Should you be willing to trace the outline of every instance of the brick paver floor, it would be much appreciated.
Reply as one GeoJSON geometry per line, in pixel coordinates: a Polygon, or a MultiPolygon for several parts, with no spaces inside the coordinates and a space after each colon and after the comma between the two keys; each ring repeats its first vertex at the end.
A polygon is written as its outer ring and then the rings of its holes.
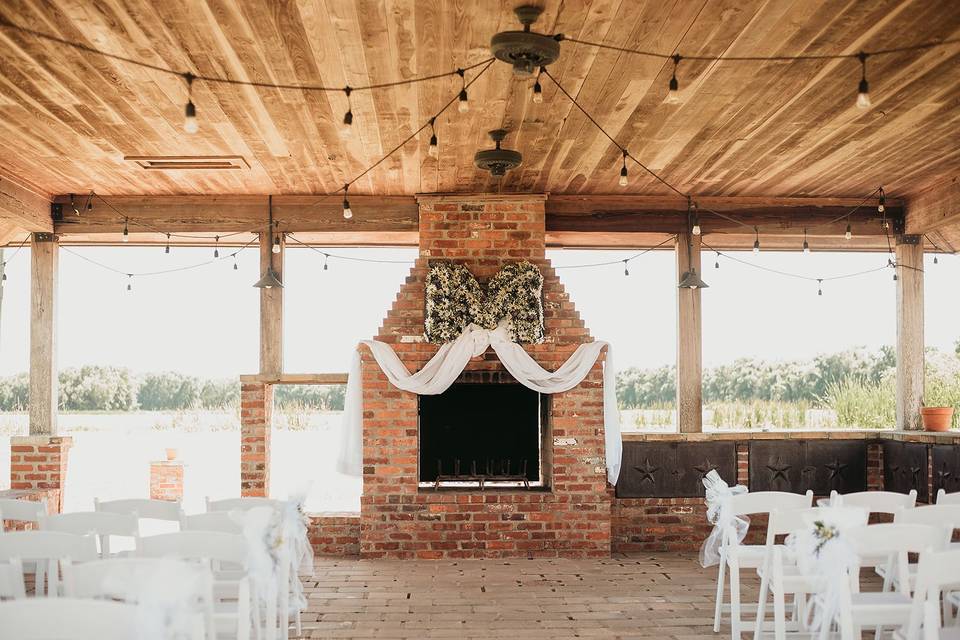
{"type": "MultiPolygon", "coordinates": [[[[690,552],[619,556],[602,560],[528,560],[376,561],[317,558],[315,577],[306,581],[309,603],[303,619],[305,638],[475,638],[512,640],[518,638],[618,638],[729,639],[729,628],[725,625],[718,635],[712,629],[716,568],[702,569],[690,552]]],[[[745,576],[745,602],[755,602],[758,584],[754,576],[745,576]]]]}

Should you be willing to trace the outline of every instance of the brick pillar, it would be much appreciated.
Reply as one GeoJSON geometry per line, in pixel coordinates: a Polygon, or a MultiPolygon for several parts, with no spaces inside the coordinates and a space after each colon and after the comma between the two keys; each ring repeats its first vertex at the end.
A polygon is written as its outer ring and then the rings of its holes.
{"type": "Polygon", "coordinates": [[[174,460],[166,460],[162,461],[151,461],[150,466],[150,498],[155,500],[174,501],[182,501],[183,493],[183,487],[184,467],[183,462],[174,460]]]}
{"type": "Polygon", "coordinates": [[[41,490],[49,492],[48,506],[56,512],[61,512],[63,503],[63,495],[67,474],[68,453],[72,443],[72,437],[31,435],[10,437],[11,459],[10,488],[16,490],[41,490]]]}
{"type": "Polygon", "coordinates": [[[737,467],[737,473],[736,484],[744,485],[749,487],[749,447],[748,443],[736,443],[737,467]]]}
{"type": "Polygon", "coordinates": [[[242,383],[241,388],[241,496],[268,497],[269,491],[270,442],[273,404],[273,385],[261,383],[242,383]]]}
{"type": "Polygon", "coordinates": [[[874,491],[882,491],[884,488],[884,474],[883,447],[882,443],[868,443],[867,448],[867,489],[874,491]]]}

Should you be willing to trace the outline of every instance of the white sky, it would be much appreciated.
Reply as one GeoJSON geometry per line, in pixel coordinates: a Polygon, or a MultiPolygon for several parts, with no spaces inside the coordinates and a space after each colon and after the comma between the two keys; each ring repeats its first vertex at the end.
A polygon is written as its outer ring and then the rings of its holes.
{"type": "MultiPolygon", "coordinates": [[[[256,371],[258,360],[258,291],[251,286],[257,278],[257,251],[252,247],[239,255],[237,272],[229,259],[199,269],[155,277],[133,278],[133,292],[126,292],[127,278],[101,269],[64,250],[60,258],[59,363],[61,367],[101,364],[125,366],[137,371],[175,370],[199,376],[229,377],[256,371]]],[[[859,345],[872,349],[895,342],[895,287],[890,270],[825,284],[823,297],[816,296],[816,283],[775,276],[720,257],[721,269],[713,269],[715,255],[704,252],[704,279],[712,286],[703,292],[704,365],[711,366],[745,356],[773,359],[806,358],[859,345]]],[[[350,351],[359,339],[373,336],[406,276],[408,265],[362,263],[331,259],[329,271],[322,271],[323,257],[311,250],[288,248],[285,279],[285,367],[288,372],[347,371],[350,351]]],[[[630,263],[630,277],[623,277],[623,264],[585,269],[562,269],[558,272],[595,337],[611,341],[616,346],[618,367],[652,367],[675,362],[676,274],[672,251],[650,253],[630,263]]],[[[9,262],[0,321],[0,376],[27,370],[29,331],[29,251],[25,249],[9,262]]],[[[960,281],[960,257],[942,256],[936,266],[926,257],[926,343],[949,350],[960,335],[956,282],[960,281]]],[[[884,266],[886,254],[789,253],[733,254],[768,267],[820,277],[884,266]]],[[[213,257],[210,249],[175,248],[169,256],[161,248],[74,248],[70,250],[124,271],[152,271],[203,262],[213,257]]],[[[547,252],[557,266],[623,259],[637,252],[560,250],[547,252]]],[[[330,252],[347,256],[413,260],[415,249],[335,249],[330,252]]]]}

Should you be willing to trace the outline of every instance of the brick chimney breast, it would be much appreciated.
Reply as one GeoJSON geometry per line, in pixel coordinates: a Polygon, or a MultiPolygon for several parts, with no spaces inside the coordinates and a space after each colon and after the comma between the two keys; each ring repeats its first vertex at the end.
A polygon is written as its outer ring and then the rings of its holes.
{"type": "MultiPolygon", "coordinates": [[[[548,490],[436,490],[418,487],[418,397],[391,386],[366,348],[362,366],[364,390],[364,457],[360,549],[363,557],[415,558],[508,557],[609,557],[611,502],[603,467],[602,375],[600,361],[578,388],[549,397],[548,436],[543,458],[548,490]]],[[[545,255],[545,196],[524,194],[420,195],[420,253],[375,339],[390,343],[411,374],[421,368],[436,352],[438,346],[424,342],[425,280],[431,259],[461,261],[482,284],[508,263],[527,260],[539,267],[544,278],[543,296],[546,338],[543,344],[523,346],[545,369],[556,370],[580,344],[593,340],[545,255]]],[[[491,349],[469,364],[460,382],[514,382],[491,349]]]]}

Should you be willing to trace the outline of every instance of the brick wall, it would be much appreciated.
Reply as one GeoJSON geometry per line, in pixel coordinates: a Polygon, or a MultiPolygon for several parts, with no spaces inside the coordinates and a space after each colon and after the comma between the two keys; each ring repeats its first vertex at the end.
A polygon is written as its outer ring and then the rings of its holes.
{"type": "MultiPolygon", "coordinates": [[[[417,396],[391,387],[368,351],[364,350],[362,371],[364,390],[364,456],[360,556],[401,558],[508,557],[602,557],[610,555],[611,494],[606,487],[602,414],[602,370],[599,362],[579,387],[550,397],[549,426],[552,438],[564,438],[547,449],[551,491],[430,492],[418,489],[417,396]]],[[[453,259],[463,262],[482,282],[508,262],[526,259],[539,266],[544,277],[546,342],[524,347],[545,368],[555,370],[581,343],[592,339],[545,255],[544,197],[540,196],[490,196],[478,197],[426,197],[420,201],[420,254],[376,338],[391,344],[410,372],[419,370],[437,350],[437,346],[422,342],[425,281],[429,259],[453,259]]],[[[501,373],[505,371],[491,350],[468,365],[468,376],[478,372],[501,373]]]]}
{"type": "Polygon", "coordinates": [[[52,495],[56,504],[49,504],[50,508],[58,512],[62,511],[63,495],[67,474],[68,455],[72,442],[72,437],[48,436],[15,436],[10,438],[11,455],[10,488],[14,490],[47,490],[56,492],[52,495]]]}
{"type": "Polygon", "coordinates": [[[308,535],[315,554],[322,556],[350,557],[358,555],[359,551],[360,525],[360,518],[358,514],[319,514],[309,516],[309,526],[308,535]]]}
{"type": "Polygon", "coordinates": [[[150,498],[155,500],[174,501],[182,500],[183,495],[184,467],[183,462],[165,460],[163,461],[155,461],[150,463],[150,487],[149,494],[150,498]]]}
{"type": "Polygon", "coordinates": [[[241,496],[267,497],[269,490],[269,470],[272,414],[273,408],[273,387],[269,384],[244,382],[241,387],[241,496]]]}

